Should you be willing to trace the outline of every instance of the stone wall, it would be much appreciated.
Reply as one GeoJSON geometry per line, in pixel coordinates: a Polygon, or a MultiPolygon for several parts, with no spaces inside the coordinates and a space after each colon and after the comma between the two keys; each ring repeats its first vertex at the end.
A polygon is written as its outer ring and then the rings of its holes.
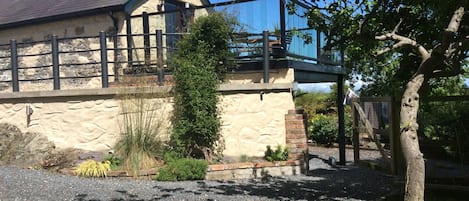
{"type": "MultiPolygon", "coordinates": [[[[23,132],[35,132],[43,134],[59,148],[78,148],[93,151],[105,151],[112,148],[119,136],[120,101],[114,97],[123,91],[119,88],[110,88],[106,89],[72,90],[9,93],[0,94],[0,122],[8,123],[18,126],[23,132]],[[29,123],[26,111],[27,106],[32,107],[33,111],[29,123]]],[[[241,155],[254,156],[263,156],[266,145],[285,145],[285,114],[294,107],[291,91],[292,83],[277,83],[275,84],[246,84],[242,85],[228,84],[220,86],[221,96],[220,106],[222,125],[221,130],[225,143],[224,155],[228,156],[237,157],[241,155]]],[[[165,98],[154,98],[150,100],[161,105],[158,112],[160,121],[164,122],[162,132],[163,139],[167,139],[169,135],[170,121],[173,101],[169,96],[165,98]]],[[[158,93],[166,93],[171,87],[157,87],[158,93]]]]}
{"type": "Polygon", "coordinates": [[[262,94],[260,92],[251,94],[241,93],[222,96],[221,106],[222,134],[224,138],[226,148],[224,154],[227,156],[238,156],[242,155],[253,156],[263,156],[267,145],[274,147],[277,145],[285,146],[285,125],[284,116],[290,108],[294,108],[292,96],[290,92],[265,92],[262,94]]]}
{"type": "MultiPolygon", "coordinates": [[[[99,38],[86,38],[80,39],[60,40],[58,45],[59,51],[71,53],[60,53],[59,56],[61,84],[61,89],[93,88],[97,88],[101,87],[101,77],[102,71],[100,63],[101,61],[99,38]],[[87,51],[85,52],[75,52],[77,51],[87,51]]],[[[18,73],[20,91],[53,90],[52,50],[50,42],[43,42],[25,46],[20,44],[17,49],[18,55],[18,64],[19,68],[18,73]],[[33,55],[35,54],[42,54],[35,56],[23,56],[26,55],[33,55]]],[[[0,81],[12,81],[10,51],[9,46],[0,50],[0,57],[9,57],[7,58],[0,58],[0,81]]],[[[108,74],[111,75],[110,81],[113,81],[114,70],[113,59],[113,51],[108,51],[108,61],[111,62],[108,66],[108,74]]],[[[12,92],[11,83],[0,82],[0,92],[12,92]]],[[[112,42],[107,45],[113,47],[112,42]]]]}
{"type": "MultiPolygon", "coordinates": [[[[70,51],[93,50],[99,49],[100,45],[97,37],[100,31],[108,33],[114,33],[116,28],[118,35],[126,34],[126,18],[124,12],[118,12],[111,14],[100,14],[66,19],[45,23],[41,23],[13,28],[0,30],[0,57],[8,57],[0,59],[0,92],[11,92],[11,83],[3,82],[11,80],[11,70],[5,70],[11,67],[9,42],[13,38],[19,43],[29,43],[25,45],[18,44],[18,55],[28,55],[50,53],[51,49],[50,39],[53,35],[57,35],[59,39],[70,37],[95,37],[89,38],[59,40],[59,51],[63,52],[70,51]]],[[[61,89],[92,88],[99,88],[101,84],[101,68],[99,64],[82,65],[85,63],[101,61],[99,51],[91,51],[75,53],[62,53],[59,58],[60,64],[61,77],[96,76],[91,78],[71,79],[61,79],[61,89]],[[66,64],[79,64],[77,65],[64,65],[66,64]]],[[[34,91],[44,89],[53,90],[52,71],[52,58],[51,54],[35,56],[20,56],[18,65],[22,68],[45,66],[41,68],[27,69],[20,69],[19,74],[19,80],[30,80],[41,79],[37,81],[26,81],[20,82],[20,91],[34,91]],[[28,85],[34,82],[34,86],[28,85]]],[[[113,76],[115,72],[123,73],[122,69],[127,67],[127,63],[111,63],[115,61],[127,61],[127,50],[118,50],[115,55],[113,50],[108,50],[108,74],[113,76]]],[[[139,15],[143,12],[157,12],[158,5],[163,4],[164,0],[149,0],[134,9],[130,15],[139,15]]],[[[164,15],[150,15],[150,33],[154,34],[156,29],[166,30],[165,17],[171,17],[175,14],[168,14],[164,15]]],[[[143,34],[142,17],[131,18],[132,34],[143,34]]],[[[136,48],[143,48],[143,36],[132,36],[129,46],[136,48]]],[[[143,62],[145,53],[143,49],[132,50],[133,60],[143,62]]],[[[116,46],[120,48],[127,48],[127,38],[119,35],[116,46]]],[[[114,48],[114,37],[107,37],[107,45],[109,49],[114,48]]],[[[156,64],[156,48],[151,48],[151,62],[156,64]]],[[[198,9],[194,15],[195,17],[208,14],[206,9],[198,9]]],[[[155,36],[150,36],[150,47],[157,47],[155,36]]],[[[201,0],[185,0],[194,5],[202,5],[201,0]]],[[[162,45],[166,46],[166,41],[164,37],[162,45]]],[[[115,81],[111,76],[110,81],[115,81]]]]}

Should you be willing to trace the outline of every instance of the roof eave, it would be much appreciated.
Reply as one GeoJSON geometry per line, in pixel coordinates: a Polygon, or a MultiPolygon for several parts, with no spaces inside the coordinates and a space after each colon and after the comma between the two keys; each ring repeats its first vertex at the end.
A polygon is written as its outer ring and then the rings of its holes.
{"type": "Polygon", "coordinates": [[[111,11],[113,12],[120,11],[124,11],[125,7],[125,5],[116,5],[118,6],[113,6],[93,9],[80,11],[51,16],[26,20],[22,21],[9,23],[0,25],[0,30],[9,28],[13,28],[27,25],[43,23],[51,22],[66,19],[77,17],[107,13],[111,11]]]}

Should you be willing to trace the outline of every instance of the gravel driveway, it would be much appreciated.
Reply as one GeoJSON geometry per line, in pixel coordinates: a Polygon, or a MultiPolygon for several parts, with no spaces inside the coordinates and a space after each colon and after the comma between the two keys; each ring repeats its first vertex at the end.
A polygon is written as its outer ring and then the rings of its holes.
{"type": "Polygon", "coordinates": [[[88,179],[56,174],[41,170],[29,170],[6,166],[0,167],[0,200],[104,200],[224,200],[320,200],[380,200],[395,190],[393,183],[393,177],[359,166],[331,167],[319,158],[313,158],[310,162],[310,170],[308,176],[302,175],[279,177],[273,177],[251,180],[221,181],[200,181],[164,182],[110,178],[102,179],[88,179]]]}

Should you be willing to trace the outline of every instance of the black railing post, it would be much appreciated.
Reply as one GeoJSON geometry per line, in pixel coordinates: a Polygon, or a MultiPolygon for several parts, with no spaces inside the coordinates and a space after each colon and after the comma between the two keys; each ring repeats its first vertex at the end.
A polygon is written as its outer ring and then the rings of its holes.
{"type": "Polygon", "coordinates": [[[12,84],[13,92],[19,92],[19,88],[18,69],[18,62],[17,47],[17,43],[14,39],[10,41],[10,48],[11,66],[12,80],[12,84]]]}
{"type": "Polygon", "coordinates": [[[126,31],[127,49],[127,56],[128,68],[133,68],[133,62],[132,45],[132,36],[131,19],[130,14],[127,14],[126,17],[126,31]]]}
{"type": "Polygon", "coordinates": [[[150,64],[150,36],[149,21],[149,17],[147,13],[145,12],[142,13],[142,17],[144,36],[144,57],[145,67],[148,68],[150,64]]]}
{"type": "Polygon", "coordinates": [[[281,40],[280,38],[282,56],[283,58],[285,55],[285,51],[287,50],[286,41],[286,26],[285,17],[286,19],[285,10],[285,1],[283,0],[279,0],[280,4],[280,28],[281,40]]]}
{"type": "Polygon", "coordinates": [[[114,63],[113,64],[114,78],[114,82],[119,82],[120,80],[119,72],[120,66],[121,64],[117,61],[119,61],[118,57],[120,50],[118,50],[118,36],[117,29],[116,29],[113,34],[114,35],[113,38],[113,58],[114,63]]]}
{"type": "Polygon", "coordinates": [[[269,61],[270,57],[269,46],[269,31],[265,31],[267,30],[263,31],[263,62],[264,60],[263,68],[263,75],[264,83],[269,83],[269,61]]]}
{"type": "Polygon", "coordinates": [[[52,60],[53,72],[53,86],[54,90],[60,90],[60,71],[59,67],[58,42],[56,34],[51,37],[52,60]]]}
{"type": "Polygon", "coordinates": [[[321,51],[322,53],[321,46],[321,34],[317,29],[316,32],[316,36],[317,48],[316,46],[317,52],[317,62],[318,64],[321,63],[321,51]]]}
{"type": "Polygon", "coordinates": [[[157,51],[157,55],[158,73],[158,81],[160,86],[163,86],[164,84],[164,77],[163,58],[163,37],[162,30],[156,30],[156,37],[157,51]]]}
{"type": "Polygon", "coordinates": [[[346,155],[345,144],[345,125],[344,114],[345,116],[344,109],[343,101],[344,95],[344,80],[343,75],[338,75],[337,78],[337,98],[338,118],[338,134],[339,154],[339,164],[341,165],[345,165],[346,163],[346,158],[345,153],[346,155]]]}
{"type": "Polygon", "coordinates": [[[107,49],[106,38],[106,34],[103,30],[99,33],[100,41],[101,60],[101,72],[102,84],[102,88],[107,88],[109,87],[108,76],[108,68],[107,49]]]}

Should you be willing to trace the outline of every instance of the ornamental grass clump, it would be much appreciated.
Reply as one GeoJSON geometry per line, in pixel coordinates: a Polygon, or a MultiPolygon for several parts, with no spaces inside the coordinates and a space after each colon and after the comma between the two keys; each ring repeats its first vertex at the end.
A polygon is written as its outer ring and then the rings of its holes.
{"type": "Polygon", "coordinates": [[[120,138],[115,147],[116,154],[122,161],[122,167],[126,170],[132,171],[136,176],[139,170],[152,168],[157,165],[157,158],[161,158],[163,150],[162,136],[164,133],[163,125],[165,114],[163,106],[164,102],[154,93],[153,88],[149,84],[141,83],[137,88],[125,88],[129,91],[125,91],[120,98],[120,138]]]}
{"type": "Polygon", "coordinates": [[[91,159],[81,162],[78,168],[74,171],[77,176],[90,177],[106,177],[107,175],[107,171],[111,170],[110,163],[109,161],[98,162],[91,159]]]}

